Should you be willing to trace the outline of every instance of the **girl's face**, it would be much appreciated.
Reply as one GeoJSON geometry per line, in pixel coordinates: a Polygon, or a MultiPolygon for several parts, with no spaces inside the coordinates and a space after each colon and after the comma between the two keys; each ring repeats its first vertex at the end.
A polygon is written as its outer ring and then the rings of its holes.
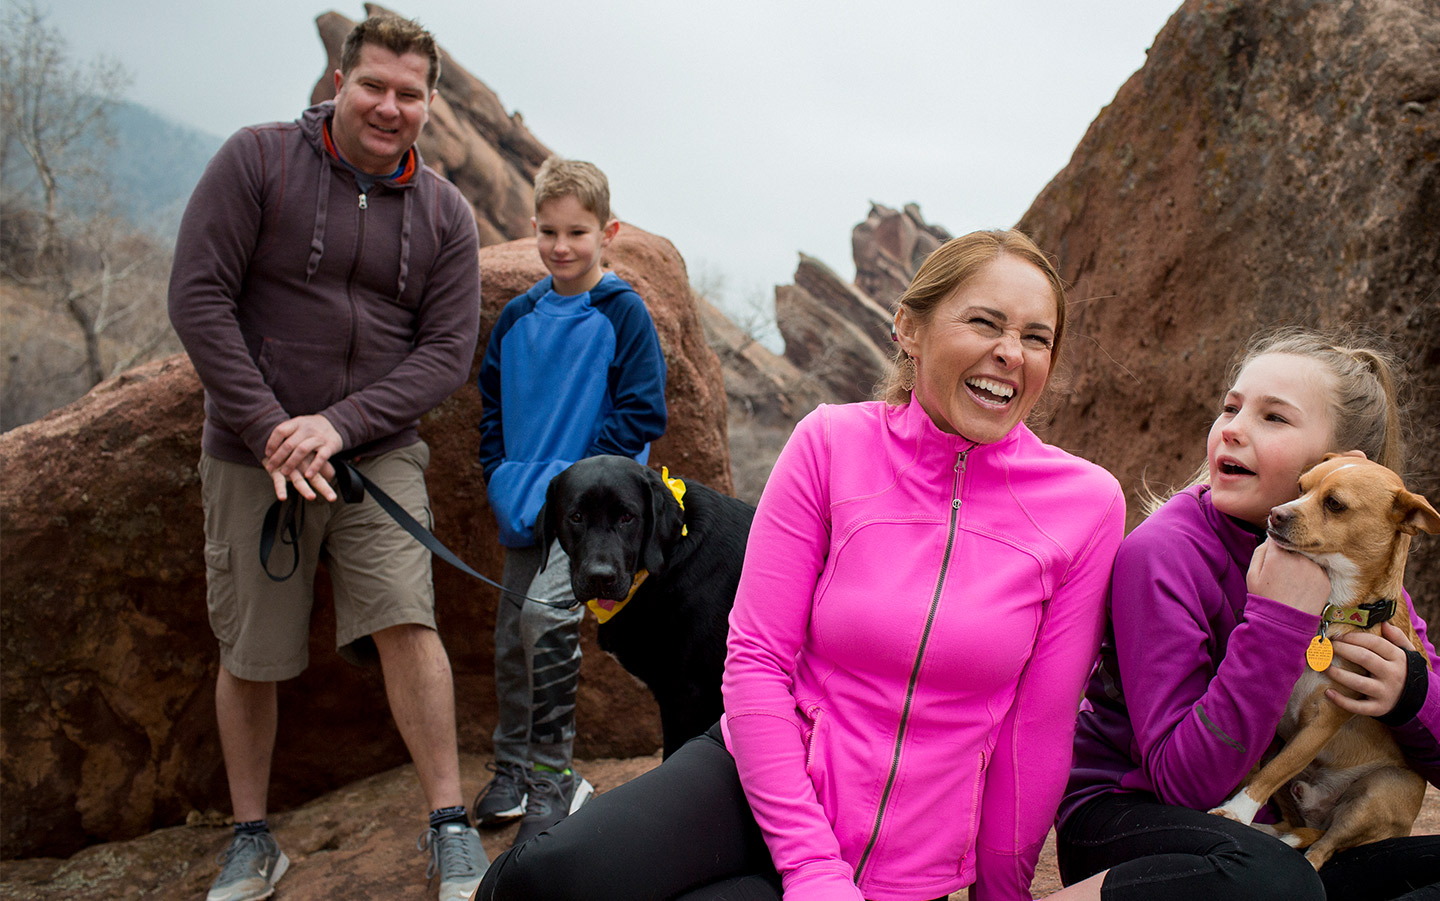
{"type": "Polygon", "coordinates": [[[1224,400],[1222,411],[1208,434],[1207,455],[1212,501],[1219,511],[1258,526],[1264,526],[1273,507],[1293,500],[1299,495],[1298,476],[1333,449],[1333,377],[1317,360],[1292,354],[1270,353],[1255,358],[1244,367],[1224,400]]]}

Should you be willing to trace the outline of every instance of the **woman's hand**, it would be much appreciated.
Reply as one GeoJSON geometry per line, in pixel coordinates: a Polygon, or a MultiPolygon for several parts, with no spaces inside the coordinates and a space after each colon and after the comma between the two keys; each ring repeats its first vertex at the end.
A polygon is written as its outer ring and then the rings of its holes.
{"type": "Polygon", "coordinates": [[[1380,635],[1362,631],[1351,632],[1335,639],[1333,645],[1337,656],[1365,669],[1369,674],[1351,672],[1340,667],[1331,667],[1325,672],[1336,684],[1361,694],[1360,698],[1352,698],[1332,688],[1327,691],[1327,697],[1343,709],[1355,714],[1376,717],[1385,715],[1395,708],[1404,690],[1408,669],[1406,650],[1414,650],[1403,632],[1391,623],[1382,624],[1380,635]]]}
{"type": "Polygon", "coordinates": [[[1318,615],[1323,611],[1330,595],[1330,580],[1316,563],[1301,555],[1285,550],[1268,539],[1255,550],[1247,575],[1247,588],[1250,593],[1264,596],[1297,609],[1318,615]]]}

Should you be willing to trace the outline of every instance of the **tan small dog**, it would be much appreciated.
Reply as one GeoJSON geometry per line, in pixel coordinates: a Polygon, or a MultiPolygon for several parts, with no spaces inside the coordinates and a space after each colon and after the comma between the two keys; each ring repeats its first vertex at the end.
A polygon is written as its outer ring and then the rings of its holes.
{"type": "MultiPolygon", "coordinates": [[[[1250,776],[1238,792],[1212,812],[1274,833],[1294,847],[1306,849],[1306,857],[1317,870],[1336,852],[1386,838],[1409,835],[1422,804],[1426,781],[1409,768],[1388,729],[1372,718],[1349,713],[1326,698],[1325,691],[1332,687],[1353,698],[1356,694],[1335,684],[1323,672],[1329,649],[1326,639],[1362,628],[1376,634],[1387,620],[1404,632],[1413,647],[1421,649],[1400,589],[1411,538],[1419,531],[1440,533],[1440,516],[1423,496],[1407,491],[1399,477],[1388,468],[1356,456],[1332,454],[1300,477],[1301,497],[1271,511],[1267,532],[1276,545],[1315,560],[1327,573],[1332,586],[1320,634],[1312,646],[1321,656],[1297,681],[1277,730],[1284,747],[1250,776]],[[1276,828],[1253,823],[1254,815],[1273,795],[1287,820],[1276,828]]],[[[1358,673],[1361,669],[1337,657],[1332,664],[1358,673]]]]}

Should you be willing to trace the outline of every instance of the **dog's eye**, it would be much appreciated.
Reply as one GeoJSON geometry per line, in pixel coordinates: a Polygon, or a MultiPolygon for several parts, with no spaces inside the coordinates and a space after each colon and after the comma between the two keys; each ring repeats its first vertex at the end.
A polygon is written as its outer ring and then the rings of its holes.
{"type": "Polygon", "coordinates": [[[622,514],[619,518],[619,522],[623,524],[627,524],[635,520],[635,516],[632,514],[627,512],[622,514]]]}
{"type": "Polygon", "coordinates": [[[1339,514],[1343,512],[1347,509],[1345,504],[1332,495],[1326,498],[1323,505],[1326,511],[1333,514],[1339,514]]]}
{"type": "Polygon", "coordinates": [[[570,514],[569,518],[568,516],[569,521],[575,524],[579,524],[582,522],[582,518],[581,514],[577,511],[570,514]]]}

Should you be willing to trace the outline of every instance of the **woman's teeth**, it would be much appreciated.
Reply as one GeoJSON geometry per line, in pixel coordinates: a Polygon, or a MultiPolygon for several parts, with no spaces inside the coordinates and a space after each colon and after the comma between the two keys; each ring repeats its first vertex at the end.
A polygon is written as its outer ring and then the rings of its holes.
{"type": "Polygon", "coordinates": [[[1008,402],[1014,395],[1014,387],[999,383],[983,378],[966,379],[966,385],[977,392],[981,393],[982,397],[988,395],[985,399],[991,399],[995,402],[1004,403],[1008,402]]]}

